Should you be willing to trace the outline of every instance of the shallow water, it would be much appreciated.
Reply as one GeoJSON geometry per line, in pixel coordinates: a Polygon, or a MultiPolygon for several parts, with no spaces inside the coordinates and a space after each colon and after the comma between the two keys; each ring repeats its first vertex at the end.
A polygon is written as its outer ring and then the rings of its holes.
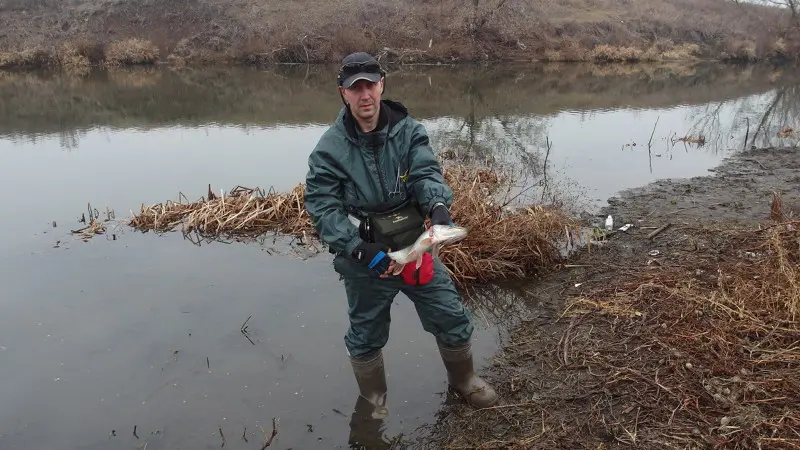
{"type": "MultiPolygon", "coordinates": [[[[180,191],[192,200],[205,194],[209,184],[217,191],[240,185],[288,190],[304,179],[307,155],[341,105],[333,84],[333,68],[288,67],[278,70],[126,71],[88,75],[0,74],[0,188],[5,194],[0,259],[3,306],[0,327],[0,449],[135,448],[220,448],[222,427],[228,448],[252,448],[263,441],[259,424],[269,433],[273,416],[281,419],[274,448],[347,448],[350,417],[358,393],[341,341],[347,326],[345,294],[326,253],[306,260],[267,252],[273,242],[193,245],[176,232],[161,236],[137,233],[123,226],[111,230],[117,240],[99,236],[85,243],[68,235],[89,203],[102,213],[111,207],[119,220],[146,204],[177,198],[180,191]],[[250,316],[248,327],[255,346],[240,333],[241,324],[250,316]]],[[[504,69],[427,67],[392,72],[387,87],[389,97],[403,101],[428,128],[437,151],[454,151],[448,158],[491,158],[512,163],[548,188],[529,191],[539,197],[564,199],[590,211],[620,190],[660,178],[702,175],[730,153],[751,144],[793,144],[796,140],[775,135],[797,117],[797,81],[791,71],[779,68],[663,65],[632,68],[628,66],[518,66],[504,69]],[[675,139],[703,134],[706,145],[685,144],[675,139]]],[[[417,426],[433,420],[445,389],[443,369],[431,337],[422,330],[412,304],[400,294],[393,308],[391,336],[386,351],[391,415],[386,434],[411,434],[417,426]]],[[[476,313],[475,351],[480,365],[496,350],[503,328],[498,311],[517,310],[519,299],[503,297],[506,305],[482,307],[476,313]]]]}

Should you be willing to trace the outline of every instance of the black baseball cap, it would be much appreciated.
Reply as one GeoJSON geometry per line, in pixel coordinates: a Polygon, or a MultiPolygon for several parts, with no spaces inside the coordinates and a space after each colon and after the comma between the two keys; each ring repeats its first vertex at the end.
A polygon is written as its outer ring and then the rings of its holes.
{"type": "Polygon", "coordinates": [[[337,79],[339,86],[347,88],[351,87],[355,82],[362,79],[375,83],[379,81],[383,77],[384,73],[379,63],[374,57],[367,53],[363,52],[356,52],[347,56],[342,60],[337,79]]]}

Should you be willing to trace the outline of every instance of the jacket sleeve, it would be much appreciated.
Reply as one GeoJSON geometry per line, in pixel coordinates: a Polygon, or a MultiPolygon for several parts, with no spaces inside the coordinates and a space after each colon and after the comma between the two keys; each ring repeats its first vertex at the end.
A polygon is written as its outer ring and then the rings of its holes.
{"type": "Polygon", "coordinates": [[[451,189],[446,183],[440,165],[431,148],[428,135],[423,125],[415,121],[411,137],[410,154],[409,182],[423,212],[430,215],[431,209],[438,203],[443,203],[449,210],[453,201],[453,194],[451,189]]]}
{"type": "Polygon", "coordinates": [[[311,218],[314,227],[322,240],[335,252],[342,252],[348,257],[352,257],[353,250],[362,243],[357,227],[349,221],[342,198],[341,179],[345,176],[340,167],[326,147],[326,140],[322,139],[317,145],[310,155],[308,161],[309,169],[306,176],[306,183],[304,195],[304,205],[311,218]]]}

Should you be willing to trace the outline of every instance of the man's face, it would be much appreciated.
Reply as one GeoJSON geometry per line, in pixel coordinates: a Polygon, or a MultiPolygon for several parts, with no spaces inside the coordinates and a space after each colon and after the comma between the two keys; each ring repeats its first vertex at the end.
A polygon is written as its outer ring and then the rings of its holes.
{"type": "Polygon", "coordinates": [[[350,87],[346,88],[339,87],[339,89],[350,108],[353,115],[363,120],[371,120],[377,113],[384,81],[383,77],[379,82],[375,83],[365,80],[359,80],[350,87]]]}

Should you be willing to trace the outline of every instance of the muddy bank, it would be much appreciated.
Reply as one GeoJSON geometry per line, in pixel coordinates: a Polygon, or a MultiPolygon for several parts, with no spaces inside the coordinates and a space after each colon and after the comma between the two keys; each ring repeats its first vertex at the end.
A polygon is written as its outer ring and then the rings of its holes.
{"type": "Polygon", "coordinates": [[[797,36],[788,13],[781,8],[707,0],[690,2],[682,0],[628,2],[620,0],[606,2],[601,6],[586,0],[571,0],[555,4],[520,0],[476,0],[470,3],[448,0],[437,2],[412,1],[390,6],[377,2],[342,0],[334,2],[257,2],[250,0],[118,1],[114,0],[34,1],[8,0],[0,4],[0,68],[15,69],[56,66],[79,72],[96,65],[183,64],[250,64],[335,62],[354,50],[366,50],[380,55],[384,60],[402,63],[502,60],[589,61],[639,61],[701,59],[747,60],[794,59],[798,53],[797,36]]]}
{"type": "Polygon", "coordinates": [[[797,346],[800,330],[794,317],[800,298],[797,288],[797,225],[783,225],[800,214],[800,160],[794,147],[749,150],[727,160],[710,175],[683,180],[666,180],[623,192],[601,211],[594,225],[600,226],[608,213],[615,217],[615,229],[629,222],[635,227],[601,238],[554,275],[533,282],[526,288],[537,302],[557,302],[559,308],[518,322],[486,372],[505,400],[502,407],[476,412],[459,405],[445,408],[440,421],[428,430],[437,448],[704,448],[797,448],[800,420],[795,411],[799,396],[797,346]]]}

